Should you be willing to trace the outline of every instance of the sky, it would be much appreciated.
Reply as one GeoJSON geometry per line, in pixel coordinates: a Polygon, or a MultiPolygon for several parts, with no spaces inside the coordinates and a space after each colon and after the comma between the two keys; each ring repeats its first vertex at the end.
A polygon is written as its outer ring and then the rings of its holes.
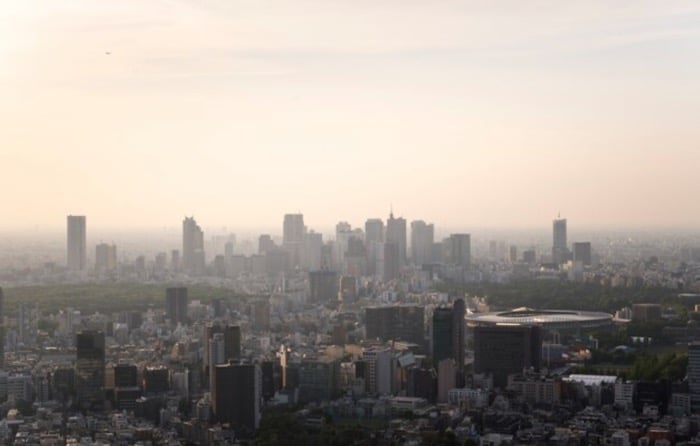
{"type": "Polygon", "coordinates": [[[30,227],[63,228],[66,214],[87,214],[89,226],[107,228],[179,226],[184,215],[194,215],[201,225],[225,225],[230,228],[281,225],[284,213],[303,212],[308,227],[330,227],[340,220],[361,226],[367,217],[387,217],[390,209],[409,220],[422,219],[447,228],[549,226],[558,213],[580,226],[698,227],[700,220],[697,178],[700,158],[700,5],[697,1],[644,1],[268,0],[79,0],[64,2],[3,2],[0,12],[0,230],[30,227]]]}

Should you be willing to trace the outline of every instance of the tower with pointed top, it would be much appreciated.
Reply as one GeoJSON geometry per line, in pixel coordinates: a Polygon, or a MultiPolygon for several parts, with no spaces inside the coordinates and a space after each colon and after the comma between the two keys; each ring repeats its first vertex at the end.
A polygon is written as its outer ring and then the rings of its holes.
{"type": "Polygon", "coordinates": [[[552,257],[553,263],[560,264],[564,263],[568,260],[569,254],[567,244],[567,220],[560,218],[560,213],[557,219],[553,220],[553,234],[552,257]]]}

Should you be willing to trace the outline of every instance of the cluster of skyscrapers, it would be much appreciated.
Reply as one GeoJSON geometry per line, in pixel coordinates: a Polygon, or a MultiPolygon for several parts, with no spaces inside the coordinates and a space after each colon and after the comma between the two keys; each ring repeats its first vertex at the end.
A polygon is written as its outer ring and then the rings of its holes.
{"type": "MultiPolygon", "coordinates": [[[[440,241],[436,241],[434,224],[419,220],[411,221],[409,233],[406,219],[394,216],[392,211],[386,221],[379,218],[368,218],[362,228],[354,227],[346,221],[336,224],[334,240],[324,240],[323,234],[308,229],[301,213],[284,215],[281,245],[277,244],[271,234],[261,234],[258,240],[257,254],[247,257],[234,252],[234,242],[226,240],[224,254],[216,253],[211,261],[207,262],[203,230],[193,217],[186,217],[182,222],[182,247],[170,251],[169,268],[193,276],[213,275],[234,276],[243,272],[275,274],[281,272],[331,270],[354,277],[373,276],[383,280],[396,279],[404,267],[411,266],[427,269],[442,265],[449,277],[465,279],[471,269],[472,247],[470,233],[454,233],[440,241]]],[[[571,261],[574,268],[582,268],[591,264],[591,242],[574,242],[570,250],[567,239],[567,219],[558,218],[553,221],[551,262],[557,266],[571,261]]],[[[83,271],[87,270],[86,245],[86,217],[69,215],[67,219],[67,266],[69,271],[83,271]]],[[[100,242],[95,249],[95,271],[99,274],[113,271],[118,267],[116,245],[100,242]]],[[[156,259],[156,268],[164,270],[168,264],[167,254],[161,252],[156,259]]],[[[522,253],[523,261],[533,263],[535,252],[526,250],[522,253]]],[[[517,251],[513,245],[510,250],[511,261],[516,261],[517,251]]],[[[491,242],[490,250],[496,255],[499,246],[491,242]]]]}

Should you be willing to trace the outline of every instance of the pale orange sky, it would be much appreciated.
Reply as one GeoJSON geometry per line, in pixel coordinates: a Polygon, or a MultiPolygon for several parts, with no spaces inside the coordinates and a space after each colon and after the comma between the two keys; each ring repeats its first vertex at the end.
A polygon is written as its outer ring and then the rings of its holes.
{"type": "Polygon", "coordinates": [[[354,0],[202,1],[81,0],[61,3],[24,0],[4,3],[0,15],[0,193],[3,212],[0,228],[63,227],[66,214],[86,214],[92,227],[177,226],[185,214],[194,215],[201,224],[240,227],[281,225],[283,213],[302,211],[310,227],[328,227],[343,219],[359,226],[367,217],[386,217],[391,203],[397,214],[450,227],[548,225],[558,211],[579,225],[700,226],[697,174],[700,163],[700,4],[694,1],[619,1],[615,2],[354,0]]]}

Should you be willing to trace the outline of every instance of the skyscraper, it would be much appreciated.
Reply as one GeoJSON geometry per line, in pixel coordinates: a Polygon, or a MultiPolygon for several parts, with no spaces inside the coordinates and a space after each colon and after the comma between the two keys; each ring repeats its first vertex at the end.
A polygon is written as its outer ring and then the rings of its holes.
{"type": "Polygon", "coordinates": [[[368,274],[377,274],[377,258],[380,254],[378,252],[382,243],[384,242],[384,222],[380,219],[375,218],[366,220],[365,225],[365,240],[367,256],[368,274]]]}
{"type": "Polygon", "coordinates": [[[564,263],[568,260],[567,229],[567,220],[565,219],[558,218],[553,221],[553,234],[552,257],[553,263],[560,264],[564,263]]]}
{"type": "Polygon", "coordinates": [[[186,217],[183,221],[183,250],[182,254],[183,268],[188,274],[199,275],[203,274],[205,270],[204,233],[193,217],[186,217]]]}
{"type": "Polygon", "coordinates": [[[188,305],[188,293],[186,287],[172,287],[166,289],[166,318],[170,320],[172,324],[188,324],[188,319],[187,311],[188,305]]]}
{"type": "Polygon", "coordinates": [[[419,220],[411,222],[411,258],[414,265],[419,266],[432,262],[432,252],[434,240],[434,224],[426,224],[423,220],[419,220]]]}
{"type": "Polygon", "coordinates": [[[86,253],[86,217],[69,215],[67,218],[67,266],[69,270],[76,271],[81,271],[85,270],[87,266],[86,253]]]}
{"type": "Polygon", "coordinates": [[[338,287],[338,274],[334,271],[321,270],[309,272],[309,281],[310,289],[309,298],[310,302],[319,303],[324,303],[331,302],[337,299],[338,287]]]}
{"type": "Polygon", "coordinates": [[[289,253],[292,268],[299,266],[301,262],[305,230],[303,214],[285,214],[283,224],[283,249],[289,253]]]}
{"type": "Polygon", "coordinates": [[[98,272],[109,272],[114,270],[117,265],[117,252],[116,245],[112,244],[112,245],[105,243],[96,244],[95,255],[95,270],[98,272]]]}
{"type": "Polygon", "coordinates": [[[432,354],[433,364],[437,364],[441,361],[452,357],[453,353],[453,334],[453,312],[452,308],[444,307],[439,307],[434,310],[432,318],[432,354]]]}
{"type": "Polygon", "coordinates": [[[407,238],[406,221],[403,217],[395,218],[392,211],[387,221],[386,234],[385,239],[387,243],[394,243],[398,247],[399,265],[400,267],[406,265],[406,255],[407,251],[406,247],[407,243],[407,238]]]}
{"type": "Polygon", "coordinates": [[[4,369],[4,350],[5,338],[4,315],[4,295],[2,287],[0,287],[0,369],[4,369]]]}
{"type": "Polygon", "coordinates": [[[215,387],[212,391],[213,414],[219,423],[229,423],[236,432],[237,436],[240,435],[245,438],[250,436],[258,429],[261,417],[262,381],[261,368],[256,364],[237,364],[231,363],[215,366],[215,387]]]}
{"type": "Polygon", "coordinates": [[[353,237],[353,233],[351,225],[346,222],[340,222],[336,224],[336,231],[334,263],[338,271],[347,272],[345,259],[348,248],[350,238],[353,237]]]}
{"type": "Polygon", "coordinates": [[[447,259],[449,264],[464,267],[465,269],[469,269],[471,265],[471,247],[470,234],[451,234],[447,240],[447,259]]]}
{"type": "Polygon", "coordinates": [[[476,326],[474,330],[474,372],[479,373],[489,373],[493,375],[493,381],[496,386],[505,387],[509,374],[520,373],[527,368],[533,368],[538,372],[541,360],[542,341],[541,328],[537,326],[476,326]]]}
{"type": "Polygon", "coordinates": [[[574,262],[580,261],[585,266],[591,265],[591,242],[574,242],[573,245],[573,258],[574,262]]]}
{"type": "Polygon", "coordinates": [[[465,351],[465,338],[466,324],[464,319],[466,310],[464,299],[459,298],[453,304],[453,329],[452,333],[453,339],[452,343],[453,355],[456,364],[457,378],[457,383],[458,387],[463,387],[465,382],[464,383],[465,351]]]}
{"type": "Polygon", "coordinates": [[[84,409],[102,409],[105,398],[104,392],[105,378],[105,340],[104,333],[100,331],[84,331],[78,333],[76,339],[76,378],[77,402],[79,406],[84,409]]]}
{"type": "Polygon", "coordinates": [[[688,346],[688,362],[687,369],[688,383],[691,396],[691,405],[693,410],[696,411],[700,408],[700,342],[691,342],[688,346]]]}
{"type": "Polygon", "coordinates": [[[464,382],[465,338],[465,323],[464,319],[465,311],[465,304],[463,299],[457,299],[454,303],[452,308],[436,308],[433,314],[432,325],[432,347],[433,363],[436,364],[445,359],[453,359],[455,364],[456,380],[458,386],[462,386],[464,382]]]}

